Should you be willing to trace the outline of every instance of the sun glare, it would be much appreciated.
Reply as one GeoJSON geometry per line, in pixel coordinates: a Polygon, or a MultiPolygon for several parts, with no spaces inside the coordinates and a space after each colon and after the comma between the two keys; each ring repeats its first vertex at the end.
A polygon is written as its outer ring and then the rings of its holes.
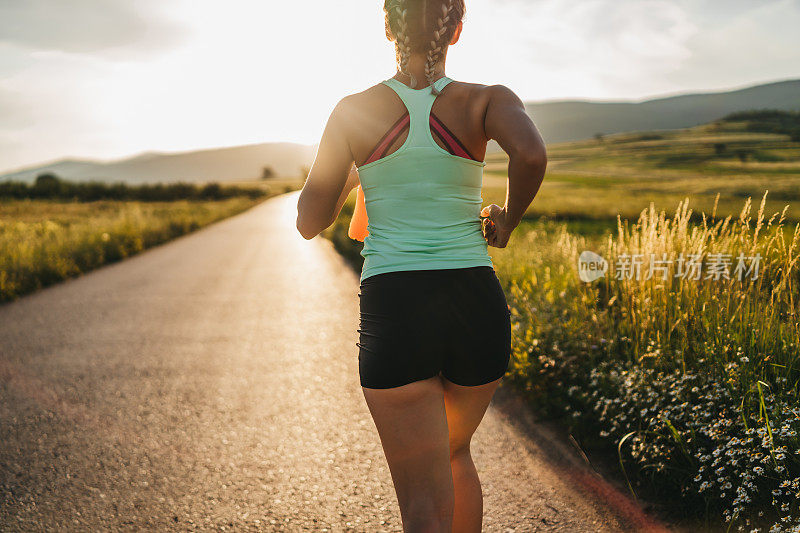
{"type": "MultiPolygon", "coordinates": [[[[336,2],[276,2],[188,0],[144,1],[127,8],[142,21],[143,33],[113,40],[112,26],[85,35],[69,34],[68,38],[85,40],[77,44],[58,34],[53,36],[43,20],[27,29],[31,36],[0,40],[0,162],[6,169],[60,157],[116,158],[150,150],[171,151],[274,141],[317,143],[329,113],[342,96],[365,89],[395,73],[394,49],[384,36],[384,16],[381,1],[343,0],[336,2]]],[[[534,3],[520,0],[468,0],[465,28],[459,43],[448,55],[448,74],[454,79],[509,86],[524,100],[583,98],[638,98],[679,91],[724,89],[788,77],[787,65],[796,64],[797,40],[787,28],[800,24],[800,11],[785,1],[750,8],[717,6],[706,13],[679,2],[650,2],[646,9],[636,0],[577,2],[546,0],[534,3]],[[713,14],[714,28],[704,29],[713,14]],[[718,57],[723,42],[726,58],[718,57]],[[734,58],[749,58],[749,66],[734,58]]],[[[71,15],[62,8],[57,22],[68,27],[83,20],[60,20],[71,15]]]]}

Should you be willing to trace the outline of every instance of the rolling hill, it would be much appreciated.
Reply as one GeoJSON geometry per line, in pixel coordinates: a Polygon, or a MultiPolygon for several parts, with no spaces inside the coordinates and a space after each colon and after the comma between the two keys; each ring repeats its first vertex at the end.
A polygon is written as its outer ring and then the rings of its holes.
{"type": "Polygon", "coordinates": [[[796,79],[760,85],[734,91],[698,94],[690,94],[633,102],[553,101],[526,104],[526,108],[548,144],[586,139],[598,133],[607,134],[637,131],[666,130],[691,127],[710,122],[733,112],[754,109],[776,109],[785,111],[800,110],[800,79],[796,79]]]}
{"type": "Polygon", "coordinates": [[[0,176],[0,180],[33,181],[38,174],[52,172],[65,179],[78,180],[120,181],[132,183],[172,182],[178,181],[195,182],[217,181],[221,182],[248,179],[257,179],[265,166],[270,166],[279,177],[300,177],[302,167],[311,165],[315,152],[315,147],[290,143],[267,143],[178,153],[146,153],[130,158],[109,162],[68,159],[7,174],[0,176]]]}

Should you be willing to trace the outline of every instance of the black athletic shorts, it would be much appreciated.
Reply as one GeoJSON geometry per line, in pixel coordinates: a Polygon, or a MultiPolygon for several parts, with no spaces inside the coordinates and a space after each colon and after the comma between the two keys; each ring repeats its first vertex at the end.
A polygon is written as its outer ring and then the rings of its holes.
{"type": "Polygon", "coordinates": [[[397,271],[372,275],[360,283],[359,367],[361,386],[368,388],[391,388],[440,375],[457,385],[474,386],[488,383],[502,377],[508,368],[511,341],[510,314],[503,290],[493,268],[488,266],[466,268],[431,270],[397,271]]]}

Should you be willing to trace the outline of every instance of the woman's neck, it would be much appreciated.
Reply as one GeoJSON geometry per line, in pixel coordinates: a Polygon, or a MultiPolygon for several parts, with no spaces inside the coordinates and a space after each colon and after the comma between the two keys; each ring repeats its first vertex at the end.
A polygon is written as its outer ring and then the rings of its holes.
{"type": "MultiPolygon", "coordinates": [[[[428,82],[425,71],[426,61],[426,56],[419,54],[411,54],[406,68],[406,72],[414,76],[416,83],[416,89],[420,89],[428,86],[428,82]]],[[[435,65],[433,80],[437,80],[445,75],[445,57],[435,65]]],[[[403,74],[398,71],[394,77],[399,81],[409,85],[410,81],[409,77],[403,74]]]]}

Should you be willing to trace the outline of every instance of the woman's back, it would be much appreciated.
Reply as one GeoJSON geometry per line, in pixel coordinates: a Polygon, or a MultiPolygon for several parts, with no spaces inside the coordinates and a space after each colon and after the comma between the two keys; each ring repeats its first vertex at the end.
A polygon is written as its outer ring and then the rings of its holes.
{"type": "MultiPolygon", "coordinates": [[[[368,232],[362,252],[365,260],[360,280],[384,272],[408,270],[458,268],[492,265],[480,227],[481,194],[483,162],[475,159],[458,137],[433,110],[434,106],[452,116],[458,116],[458,105],[462,107],[461,120],[456,120],[456,129],[466,131],[470,113],[464,111],[475,102],[447,98],[452,80],[443,76],[434,83],[437,95],[428,87],[416,91],[393,78],[381,83],[393,91],[392,97],[401,103],[403,111],[380,139],[358,168],[369,220],[368,232]]],[[[485,141],[477,148],[485,153],[485,141]]]]}
{"type": "MultiPolygon", "coordinates": [[[[348,141],[357,168],[363,166],[371,155],[377,144],[403,116],[408,110],[396,92],[385,83],[381,82],[365,91],[345,97],[341,102],[343,119],[348,124],[347,133],[348,141]]],[[[453,81],[447,84],[447,89],[435,98],[431,111],[432,116],[438,118],[476,160],[480,161],[484,159],[488,140],[484,131],[483,121],[486,111],[491,87],[484,85],[453,81]]],[[[407,138],[407,129],[387,149],[387,155],[397,150],[407,138]]],[[[419,89],[412,89],[395,78],[391,78],[410,91],[424,93],[430,96],[430,86],[419,89]]],[[[448,148],[435,133],[433,138],[441,148],[448,148]]]]}

